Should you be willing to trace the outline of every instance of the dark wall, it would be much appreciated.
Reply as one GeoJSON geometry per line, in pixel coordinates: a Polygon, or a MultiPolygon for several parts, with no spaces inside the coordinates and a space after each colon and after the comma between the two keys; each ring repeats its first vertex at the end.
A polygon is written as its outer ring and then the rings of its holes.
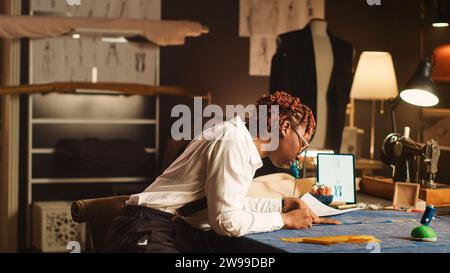
{"type": "MultiPolygon", "coordinates": [[[[392,54],[396,71],[399,88],[402,88],[416,69],[420,56],[420,10],[419,1],[403,0],[383,1],[381,6],[369,6],[363,1],[353,0],[351,1],[327,1],[327,17],[330,27],[335,34],[351,42],[356,50],[355,67],[362,51],[388,51],[392,54]]],[[[356,109],[355,120],[356,126],[365,130],[365,136],[363,140],[363,157],[369,157],[371,117],[371,101],[356,101],[356,109]]],[[[417,121],[419,117],[419,109],[401,102],[396,112],[398,129],[410,125],[412,138],[417,139],[419,129],[417,121]]],[[[379,148],[385,136],[391,131],[390,115],[385,102],[385,115],[378,114],[381,107],[379,101],[377,105],[376,124],[375,158],[379,158],[379,148]]]]}
{"type": "MultiPolygon", "coordinates": [[[[210,28],[210,34],[197,38],[188,38],[185,46],[161,48],[161,84],[176,84],[199,90],[211,90],[213,95],[213,103],[223,106],[227,104],[252,104],[258,96],[268,91],[268,77],[250,77],[248,72],[249,66],[249,39],[238,35],[239,17],[239,0],[210,1],[206,0],[163,0],[162,5],[162,19],[183,19],[199,21],[210,28]]],[[[326,0],[326,17],[332,32],[338,36],[352,43],[356,49],[355,66],[361,52],[369,50],[382,51],[389,51],[393,56],[399,87],[402,88],[415,70],[421,57],[420,37],[421,25],[419,0],[398,0],[382,1],[382,6],[370,6],[363,0],[326,0]]],[[[420,109],[402,102],[397,109],[397,127],[411,126],[411,137],[418,140],[420,128],[420,109]]],[[[356,101],[356,126],[365,130],[363,142],[363,156],[369,158],[371,102],[356,101]]],[[[429,52],[439,44],[450,43],[450,30],[424,27],[424,53],[429,52]]],[[[385,136],[391,131],[389,111],[385,103],[385,115],[379,114],[380,102],[378,102],[376,120],[376,158],[379,158],[379,149],[385,136]]],[[[444,153],[440,166],[441,171],[440,176],[441,180],[450,181],[450,173],[443,168],[446,156],[444,153]]],[[[446,104],[440,107],[450,107],[446,104]]]]}
{"type": "Polygon", "coordinates": [[[213,103],[223,106],[227,104],[250,104],[255,102],[256,98],[268,89],[268,77],[249,77],[249,38],[238,37],[239,17],[239,0],[231,0],[210,1],[206,0],[163,0],[162,5],[162,16],[164,20],[170,19],[177,20],[196,20],[209,27],[210,33],[198,38],[188,38],[186,44],[180,47],[167,47],[161,49],[161,59],[160,74],[161,84],[179,84],[197,90],[211,90],[213,95],[213,103]]]}

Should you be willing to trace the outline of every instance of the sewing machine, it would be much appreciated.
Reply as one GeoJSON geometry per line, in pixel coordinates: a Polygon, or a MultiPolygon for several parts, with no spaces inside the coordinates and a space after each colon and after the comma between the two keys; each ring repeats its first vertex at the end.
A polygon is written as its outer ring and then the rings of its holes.
{"type": "Polygon", "coordinates": [[[424,144],[413,141],[409,136],[409,130],[406,130],[405,135],[401,135],[396,133],[389,134],[385,139],[382,148],[382,160],[384,163],[393,167],[393,177],[394,181],[414,182],[418,183],[427,188],[436,188],[435,179],[438,169],[438,162],[440,154],[439,144],[433,140],[431,140],[424,144]],[[426,167],[425,175],[421,167],[426,167]],[[423,165],[420,164],[422,161],[423,165]]]}

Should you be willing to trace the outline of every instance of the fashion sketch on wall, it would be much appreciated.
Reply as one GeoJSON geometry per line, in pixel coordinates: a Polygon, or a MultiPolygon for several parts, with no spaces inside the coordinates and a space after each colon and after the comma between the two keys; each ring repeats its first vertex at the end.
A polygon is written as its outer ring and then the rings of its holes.
{"type": "MultiPolygon", "coordinates": [[[[98,68],[97,81],[102,82],[119,82],[138,83],[152,85],[156,85],[157,57],[158,51],[156,46],[148,44],[143,45],[135,43],[113,43],[103,42],[101,37],[89,36],[82,36],[78,40],[69,35],[68,36],[46,39],[35,39],[30,42],[32,64],[30,76],[31,83],[45,83],[57,81],[93,81],[93,67],[98,68]]],[[[161,0],[95,0],[85,1],[79,6],[67,6],[64,1],[40,0],[31,0],[29,8],[33,11],[46,11],[69,14],[75,17],[118,18],[118,17],[138,19],[160,20],[161,12],[161,0]]]]}
{"type": "Polygon", "coordinates": [[[48,40],[44,42],[44,44],[42,58],[42,72],[43,76],[48,78],[52,76],[56,73],[55,68],[56,68],[55,55],[56,52],[54,51],[53,46],[50,45],[50,41],[48,40]]]}
{"type": "Polygon", "coordinates": [[[49,82],[53,81],[58,78],[65,77],[64,73],[61,68],[64,65],[62,44],[60,39],[40,39],[33,43],[33,49],[34,51],[31,55],[31,62],[32,67],[29,75],[33,78],[38,78],[42,82],[49,82]]]}
{"type": "Polygon", "coordinates": [[[250,51],[254,53],[250,55],[250,75],[270,75],[270,67],[271,61],[273,54],[276,50],[276,44],[273,42],[271,37],[263,36],[252,36],[251,39],[251,44],[250,42],[251,47],[250,51]]]}
{"type": "Polygon", "coordinates": [[[276,38],[279,34],[290,31],[303,28],[311,18],[325,18],[324,10],[325,0],[240,0],[239,27],[239,35],[242,37],[250,37],[250,51],[249,74],[255,76],[270,76],[270,62],[265,61],[274,55],[276,47],[276,38]]]}

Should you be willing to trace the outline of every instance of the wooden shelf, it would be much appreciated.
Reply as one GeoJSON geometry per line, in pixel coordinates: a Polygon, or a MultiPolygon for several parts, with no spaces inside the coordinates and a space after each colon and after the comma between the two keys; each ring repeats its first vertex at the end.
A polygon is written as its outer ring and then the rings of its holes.
{"type": "Polygon", "coordinates": [[[427,109],[423,109],[423,114],[425,118],[436,117],[436,118],[445,117],[450,117],[450,109],[446,108],[431,108],[427,109]]]}
{"type": "MultiPolygon", "coordinates": [[[[55,149],[53,148],[33,148],[31,151],[32,154],[53,154],[55,151],[55,149]]],[[[150,154],[155,153],[157,152],[156,148],[145,148],[145,152],[150,154]]]]}
{"type": "MultiPolygon", "coordinates": [[[[376,196],[388,200],[392,200],[394,194],[395,188],[395,184],[391,178],[376,177],[364,176],[361,182],[361,191],[372,196],[376,196]]],[[[450,205],[450,186],[443,184],[435,183],[438,188],[434,189],[430,189],[422,187],[421,186],[420,191],[419,198],[427,202],[427,204],[432,204],[436,207],[445,207],[450,205]]]]}
{"type": "Polygon", "coordinates": [[[69,119],[47,118],[36,118],[31,120],[32,124],[106,124],[111,125],[109,124],[126,125],[152,125],[156,124],[156,119],[69,119]]]}
{"type": "Polygon", "coordinates": [[[144,182],[150,179],[146,177],[96,177],[94,178],[35,178],[31,179],[31,184],[58,184],[79,183],[137,183],[144,182]]]}
{"type": "MultiPolygon", "coordinates": [[[[358,170],[380,170],[384,168],[385,164],[382,162],[377,160],[363,159],[359,159],[355,160],[355,169],[358,170]]],[[[316,169],[316,164],[313,163],[312,160],[308,160],[307,159],[306,164],[307,169],[316,169]]]]}
{"type": "Polygon", "coordinates": [[[161,95],[185,96],[189,97],[200,96],[210,101],[210,92],[200,92],[176,86],[153,86],[140,84],[100,82],[96,83],[86,82],[56,82],[58,83],[37,84],[14,86],[0,86],[0,95],[17,94],[34,94],[41,93],[46,94],[55,92],[60,93],[84,93],[94,94],[135,95],[150,96],[161,95]]]}
{"type": "Polygon", "coordinates": [[[432,78],[434,82],[439,84],[440,83],[449,83],[450,85],[450,77],[434,77],[432,78]]]}

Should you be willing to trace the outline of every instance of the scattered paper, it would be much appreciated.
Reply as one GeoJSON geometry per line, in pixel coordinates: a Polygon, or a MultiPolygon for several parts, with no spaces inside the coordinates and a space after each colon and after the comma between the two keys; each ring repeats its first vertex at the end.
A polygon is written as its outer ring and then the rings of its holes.
{"type": "Polygon", "coordinates": [[[316,215],[320,217],[330,216],[343,214],[355,211],[361,210],[363,208],[355,208],[343,210],[340,210],[332,208],[322,203],[309,193],[307,193],[300,199],[303,200],[316,215]]]}

